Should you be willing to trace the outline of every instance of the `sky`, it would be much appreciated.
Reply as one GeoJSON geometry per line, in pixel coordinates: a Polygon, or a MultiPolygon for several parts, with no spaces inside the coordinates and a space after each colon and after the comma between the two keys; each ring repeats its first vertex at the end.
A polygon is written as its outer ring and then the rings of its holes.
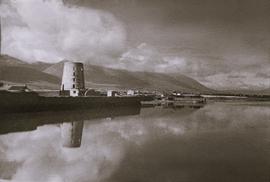
{"type": "Polygon", "coordinates": [[[2,17],[4,33],[3,52],[29,62],[41,61],[46,62],[56,62],[67,59],[116,68],[126,69],[134,71],[146,71],[183,74],[192,77],[208,87],[219,89],[265,89],[270,87],[270,62],[269,58],[270,38],[270,2],[266,0],[156,0],[63,0],[10,0],[1,0],[0,13],[2,17]]]}

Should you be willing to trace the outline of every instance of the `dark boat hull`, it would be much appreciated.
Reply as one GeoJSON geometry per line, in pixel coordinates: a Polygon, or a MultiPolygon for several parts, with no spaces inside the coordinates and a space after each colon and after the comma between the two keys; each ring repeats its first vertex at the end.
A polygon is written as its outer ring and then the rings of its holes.
{"type": "Polygon", "coordinates": [[[17,93],[13,93],[5,91],[0,91],[0,113],[15,112],[29,112],[52,111],[70,110],[83,109],[88,109],[102,107],[128,106],[140,106],[140,102],[143,100],[149,100],[152,98],[136,96],[128,97],[44,97],[40,96],[36,93],[32,92],[17,93]]]}

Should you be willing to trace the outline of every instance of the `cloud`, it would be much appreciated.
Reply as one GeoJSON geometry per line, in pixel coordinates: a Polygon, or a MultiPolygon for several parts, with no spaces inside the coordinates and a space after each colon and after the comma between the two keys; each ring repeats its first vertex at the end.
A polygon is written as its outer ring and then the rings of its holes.
{"type": "Polygon", "coordinates": [[[250,89],[259,90],[263,88],[269,88],[269,78],[264,76],[266,75],[265,74],[261,75],[262,74],[257,75],[256,70],[254,73],[246,72],[244,70],[240,72],[233,71],[229,73],[222,73],[209,76],[205,77],[204,80],[204,84],[213,88],[220,89],[250,89]]]}
{"type": "Polygon", "coordinates": [[[165,73],[182,74],[193,78],[199,81],[203,84],[211,88],[220,89],[263,89],[269,87],[268,77],[269,69],[269,63],[265,61],[265,55],[258,56],[252,56],[248,54],[239,56],[233,55],[227,58],[222,56],[213,55],[206,51],[202,51],[201,49],[177,47],[173,48],[172,47],[158,48],[152,45],[146,43],[142,43],[134,48],[130,48],[127,52],[123,53],[118,64],[115,64],[114,67],[133,70],[134,71],[148,71],[165,73]],[[255,64],[254,60],[258,59],[259,59],[260,65],[255,64]],[[245,62],[239,61],[240,60],[245,60],[245,62]],[[232,58],[232,60],[228,58],[232,58]]]}
{"type": "Polygon", "coordinates": [[[186,61],[183,57],[177,56],[171,55],[173,56],[167,55],[165,54],[158,49],[156,47],[146,43],[142,43],[137,46],[133,48],[131,48],[120,57],[118,65],[115,66],[117,67],[121,67],[125,69],[129,69],[135,71],[146,71],[157,72],[166,73],[177,72],[185,70],[186,66],[186,61]]]}
{"type": "Polygon", "coordinates": [[[119,64],[125,69],[129,69],[138,71],[142,70],[145,71],[149,71],[167,73],[173,73],[184,74],[190,76],[194,78],[203,77],[220,73],[227,73],[231,71],[231,67],[226,59],[222,57],[209,55],[209,53],[198,49],[186,47],[165,47],[157,48],[157,47],[147,43],[142,43],[137,46],[138,47],[130,48],[127,52],[123,53],[120,59],[119,64]]]}
{"type": "Polygon", "coordinates": [[[54,0],[29,0],[25,1],[21,0],[13,1],[3,1],[0,6],[1,10],[0,14],[3,18],[3,32],[4,36],[3,45],[3,52],[22,59],[29,62],[38,61],[51,62],[55,62],[66,59],[76,60],[93,63],[97,63],[100,61],[105,64],[122,52],[125,45],[126,37],[126,33],[121,22],[116,19],[112,14],[100,10],[96,10],[88,8],[69,6],[65,6],[62,1],[54,0]]]}
{"type": "MultiPolygon", "coordinates": [[[[74,1],[50,0],[0,0],[0,14],[3,18],[3,31],[4,35],[3,46],[3,52],[29,62],[41,61],[46,62],[56,62],[66,59],[85,62],[109,67],[126,69],[134,71],[145,71],[183,74],[193,78],[212,88],[262,88],[270,87],[266,84],[266,75],[269,71],[265,68],[270,66],[268,50],[270,43],[267,28],[267,22],[257,21],[261,12],[259,9],[264,9],[266,1],[255,8],[258,14],[252,18],[248,18],[237,15],[244,22],[240,24],[234,18],[223,21],[230,16],[235,17],[234,11],[235,3],[225,3],[228,10],[224,11],[223,3],[208,2],[205,8],[181,1],[179,3],[158,1],[128,3],[124,1],[101,2],[97,1],[74,1]],[[203,16],[209,17],[209,22],[201,21],[203,16]],[[222,17],[216,19],[216,13],[222,17]],[[222,7],[223,11],[215,11],[222,7]],[[95,7],[101,10],[90,8],[95,7]],[[120,22],[116,17],[121,18],[120,22]],[[113,12],[116,16],[108,12],[113,12]]],[[[253,2],[250,1],[247,13],[254,7],[253,2]]]]}

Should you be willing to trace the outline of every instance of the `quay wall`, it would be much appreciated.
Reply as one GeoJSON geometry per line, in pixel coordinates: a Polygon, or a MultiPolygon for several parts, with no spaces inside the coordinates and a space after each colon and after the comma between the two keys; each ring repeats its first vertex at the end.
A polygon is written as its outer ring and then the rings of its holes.
{"type": "Polygon", "coordinates": [[[104,107],[127,106],[140,106],[140,101],[145,100],[149,100],[152,98],[142,97],[138,97],[134,96],[134,97],[129,96],[125,97],[101,97],[103,96],[97,97],[44,97],[40,96],[36,93],[31,92],[19,93],[13,93],[5,91],[0,91],[0,113],[11,112],[26,112],[49,111],[73,110],[80,109],[86,109],[104,107]]]}

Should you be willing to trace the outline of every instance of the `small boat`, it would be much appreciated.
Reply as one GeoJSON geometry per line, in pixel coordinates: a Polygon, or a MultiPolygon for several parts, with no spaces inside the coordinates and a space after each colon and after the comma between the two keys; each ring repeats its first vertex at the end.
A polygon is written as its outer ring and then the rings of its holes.
{"type": "Polygon", "coordinates": [[[173,92],[173,94],[169,95],[167,99],[169,101],[171,101],[173,106],[176,107],[188,107],[199,108],[206,104],[206,99],[200,95],[198,94],[189,93],[185,93],[173,92]]]}

